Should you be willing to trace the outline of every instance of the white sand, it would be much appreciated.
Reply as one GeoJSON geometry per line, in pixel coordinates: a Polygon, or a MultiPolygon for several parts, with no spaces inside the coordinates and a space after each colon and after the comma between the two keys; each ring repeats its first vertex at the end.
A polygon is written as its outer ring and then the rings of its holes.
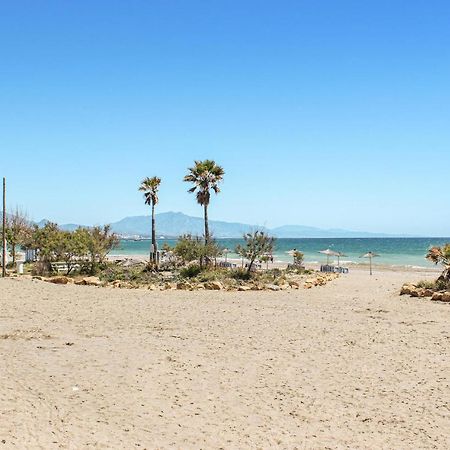
{"type": "Polygon", "coordinates": [[[272,448],[305,449],[344,448],[387,449],[450,448],[450,305],[397,296],[402,282],[424,278],[424,274],[387,272],[370,277],[364,272],[356,271],[326,286],[309,290],[282,292],[165,292],[118,290],[77,286],[59,286],[36,281],[0,280],[0,448],[113,448],[117,449],[144,448],[272,448]]]}

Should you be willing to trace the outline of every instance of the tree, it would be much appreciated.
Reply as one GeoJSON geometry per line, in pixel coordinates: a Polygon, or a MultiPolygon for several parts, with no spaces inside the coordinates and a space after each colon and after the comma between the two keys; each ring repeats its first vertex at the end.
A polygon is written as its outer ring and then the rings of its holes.
{"type": "Polygon", "coordinates": [[[31,226],[28,219],[26,215],[17,208],[15,211],[7,216],[6,231],[6,240],[10,247],[10,252],[12,259],[13,266],[15,264],[16,258],[17,248],[23,245],[27,239],[31,231],[31,226]]]}
{"type": "Polygon", "coordinates": [[[218,165],[212,160],[206,160],[202,161],[195,161],[194,167],[188,169],[189,173],[184,177],[184,181],[194,184],[188,191],[190,194],[196,192],[197,202],[204,207],[204,231],[205,245],[207,245],[210,238],[208,218],[208,207],[210,202],[211,190],[218,194],[220,191],[219,184],[223,179],[225,173],[222,167],[218,165]]]}
{"type": "Polygon", "coordinates": [[[436,246],[429,249],[426,258],[437,265],[440,264],[444,266],[444,270],[439,279],[440,280],[449,283],[450,281],[450,242],[441,247],[436,246]]]}
{"type": "Polygon", "coordinates": [[[119,244],[119,239],[117,235],[113,233],[110,225],[106,225],[102,227],[97,226],[88,230],[88,252],[90,260],[90,271],[93,275],[97,269],[99,265],[104,263],[109,252],[119,244]]]}
{"type": "Polygon", "coordinates": [[[157,252],[156,228],[155,217],[155,205],[159,202],[158,195],[159,188],[161,181],[161,179],[157,177],[151,177],[153,178],[146,177],[141,183],[139,190],[144,193],[145,204],[151,206],[152,212],[152,250],[150,253],[150,260],[152,260],[156,268],[158,263],[157,252]]]}
{"type": "Polygon", "coordinates": [[[243,246],[239,245],[236,248],[236,253],[244,258],[249,260],[248,268],[247,269],[247,273],[250,273],[254,264],[255,260],[262,257],[267,253],[272,253],[274,246],[275,239],[262,231],[256,231],[252,233],[247,233],[243,236],[245,243],[243,246]]]}
{"type": "Polygon", "coordinates": [[[210,239],[206,245],[202,241],[200,237],[187,234],[179,238],[173,250],[175,255],[182,260],[183,264],[198,260],[200,267],[203,267],[204,263],[212,258],[216,258],[221,255],[221,250],[215,241],[210,239]]]}
{"type": "Polygon", "coordinates": [[[55,253],[56,259],[60,260],[65,262],[67,267],[66,275],[68,275],[76,268],[82,269],[81,268],[88,257],[89,249],[89,232],[83,228],[79,228],[72,232],[68,231],[59,231],[56,242],[55,253]]]}

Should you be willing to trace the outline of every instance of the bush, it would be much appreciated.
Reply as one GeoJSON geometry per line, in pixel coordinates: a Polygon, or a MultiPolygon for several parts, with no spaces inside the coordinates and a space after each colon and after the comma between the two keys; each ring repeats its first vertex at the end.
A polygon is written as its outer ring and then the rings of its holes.
{"type": "Polygon", "coordinates": [[[183,278],[193,278],[198,276],[203,270],[201,266],[197,264],[193,264],[182,268],[180,271],[180,276],[183,278]]]}
{"type": "Polygon", "coordinates": [[[430,280],[422,280],[417,283],[418,288],[434,290],[435,291],[442,291],[450,289],[450,282],[447,281],[441,278],[439,279],[434,281],[430,280]]]}
{"type": "Polygon", "coordinates": [[[426,280],[422,280],[418,282],[417,285],[418,288],[431,289],[433,290],[436,289],[436,282],[434,281],[426,280]]]}
{"type": "Polygon", "coordinates": [[[230,277],[236,280],[244,280],[244,281],[248,280],[252,278],[252,274],[250,273],[246,270],[241,268],[236,268],[238,269],[234,269],[229,272],[230,277]]]}

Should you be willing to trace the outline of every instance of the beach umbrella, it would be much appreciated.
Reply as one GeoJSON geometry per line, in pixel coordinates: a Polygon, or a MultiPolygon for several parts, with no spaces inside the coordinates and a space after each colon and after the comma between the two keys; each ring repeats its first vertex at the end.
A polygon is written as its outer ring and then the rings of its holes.
{"type": "Polygon", "coordinates": [[[323,254],[327,256],[327,265],[329,265],[329,260],[330,256],[340,256],[342,255],[338,252],[336,252],[328,248],[328,249],[317,252],[323,254]]]}
{"type": "Polygon", "coordinates": [[[370,262],[370,275],[372,275],[372,259],[375,257],[379,257],[380,255],[370,251],[371,252],[369,252],[365,254],[360,256],[362,258],[368,258],[370,262]]]}
{"type": "Polygon", "coordinates": [[[345,254],[341,252],[337,252],[338,254],[337,253],[338,263],[338,267],[340,267],[340,259],[341,257],[345,257],[348,255],[345,255],[345,254]]]}
{"type": "Polygon", "coordinates": [[[225,255],[225,262],[227,262],[227,256],[229,252],[230,254],[230,250],[227,248],[226,248],[222,251],[225,255]]]}

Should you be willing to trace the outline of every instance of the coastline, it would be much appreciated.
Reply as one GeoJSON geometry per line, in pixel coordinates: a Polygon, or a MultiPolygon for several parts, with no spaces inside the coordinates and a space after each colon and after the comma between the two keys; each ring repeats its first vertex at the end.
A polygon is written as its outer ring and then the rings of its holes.
{"type": "MultiPolygon", "coordinates": [[[[427,267],[407,265],[393,265],[373,263],[374,270],[383,272],[387,271],[412,273],[410,272],[422,273],[439,274],[443,271],[438,267],[427,267]]],[[[148,256],[140,254],[116,254],[112,253],[106,257],[110,261],[117,261],[132,260],[142,262],[148,262],[149,260],[148,256]]],[[[351,270],[363,271],[369,269],[369,263],[355,263],[345,264],[348,262],[344,261],[340,265],[347,267],[351,270]]],[[[277,268],[286,269],[289,263],[284,261],[274,261],[274,263],[269,263],[269,269],[277,268]]],[[[305,263],[305,269],[319,270],[322,263],[317,262],[311,263],[307,261],[305,263]]],[[[227,261],[237,265],[235,267],[242,267],[242,260],[235,258],[227,258],[227,261]]],[[[216,262],[224,262],[225,258],[218,258],[216,262]]],[[[265,264],[263,264],[262,270],[265,270],[265,264]]]]}

